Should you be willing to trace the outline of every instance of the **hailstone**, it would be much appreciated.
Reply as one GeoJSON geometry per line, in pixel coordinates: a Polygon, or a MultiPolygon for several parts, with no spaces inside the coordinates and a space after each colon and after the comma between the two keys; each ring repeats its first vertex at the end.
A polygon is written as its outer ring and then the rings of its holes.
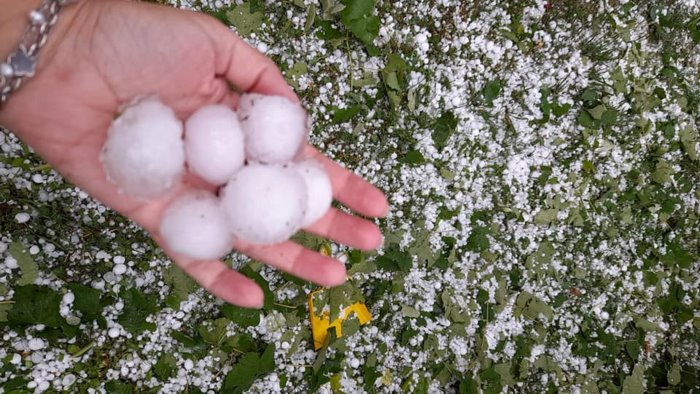
{"type": "Polygon", "coordinates": [[[156,99],[147,99],[127,108],[112,124],[108,132],[108,136],[101,154],[101,160],[108,178],[119,187],[120,191],[135,198],[146,199],[156,198],[166,193],[180,178],[184,171],[185,154],[182,138],[183,126],[171,109],[156,99]]]}
{"type": "Polygon", "coordinates": [[[257,94],[246,94],[241,97],[238,113],[245,136],[246,152],[248,160],[269,164],[280,164],[292,161],[302,148],[307,137],[308,125],[308,117],[301,105],[281,96],[265,96],[257,94]]]}
{"type": "Polygon", "coordinates": [[[221,105],[211,105],[200,108],[185,122],[185,147],[187,162],[190,170],[214,185],[224,185],[231,176],[243,166],[245,159],[244,136],[236,113],[228,107],[221,105]]]}
{"type": "Polygon", "coordinates": [[[245,167],[234,175],[227,185],[222,189],[221,196],[222,206],[226,214],[231,232],[235,238],[255,244],[273,244],[288,240],[300,227],[307,201],[305,182],[297,172],[288,167],[279,165],[266,165],[254,163],[245,167]]]}
{"type": "Polygon", "coordinates": [[[217,198],[207,191],[199,190],[187,193],[177,198],[166,208],[161,219],[160,234],[170,249],[175,252],[196,259],[205,260],[218,258],[228,253],[232,246],[232,238],[224,215],[217,198]]]}
{"type": "Polygon", "coordinates": [[[322,165],[314,159],[309,159],[298,163],[293,166],[294,170],[302,177],[305,183],[307,192],[307,203],[305,213],[301,223],[303,227],[310,225],[322,217],[329,209],[333,198],[331,181],[322,165]]]}

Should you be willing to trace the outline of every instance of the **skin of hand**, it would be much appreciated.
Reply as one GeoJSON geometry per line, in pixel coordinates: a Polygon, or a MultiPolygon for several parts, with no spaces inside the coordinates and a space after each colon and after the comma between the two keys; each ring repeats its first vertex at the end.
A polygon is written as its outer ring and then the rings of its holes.
{"type": "MultiPolygon", "coordinates": [[[[298,100],[273,62],[249,46],[218,21],[206,15],[148,3],[116,0],[85,0],[65,8],[45,47],[40,51],[37,73],[12,95],[0,112],[0,123],[10,129],[66,178],[101,202],[142,226],[165,251],[175,263],[207,290],[229,303],[245,307],[261,307],[264,294],[256,284],[220,261],[195,261],[167,250],[158,233],[161,214],[169,201],[191,188],[208,186],[190,174],[168,195],[156,200],[138,201],[119,193],[116,186],[108,182],[99,158],[110,124],[121,108],[140,97],[156,95],[167,105],[173,108],[180,119],[185,119],[199,107],[213,103],[225,103],[235,109],[240,92],[255,92],[298,100]]],[[[235,242],[234,249],[254,259],[296,276],[324,286],[339,285],[347,279],[344,264],[290,241],[270,246],[258,246],[235,242]]],[[[331,178],[335,199],[355,212],[368,217],[382,217],[388,209],[386,197],[378,189],[308,146],[302,155],[317,159],[325,166],[331,178]]],[[[382,236],[375,223],[333,208],[326,215],[304,230],[355,248],[367,250],[376,248],[382,243],[382,236]]],[[[5,24],[12,33],[0,35],[0,53],[3,59],[19,39],[22,25],[27,22],[22,13],[22,23],[5,24]]]]}

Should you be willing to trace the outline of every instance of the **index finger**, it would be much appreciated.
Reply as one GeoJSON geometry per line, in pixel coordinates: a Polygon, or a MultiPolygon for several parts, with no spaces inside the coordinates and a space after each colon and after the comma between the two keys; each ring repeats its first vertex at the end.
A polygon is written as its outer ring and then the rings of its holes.
{"type": "Polygon", "coordinates": [[[360,214],[370,217],[384,217],[388,211],[389,207],[386,197],[382,191],[359,176],[344,168],[337,163],[327,157],[310,145],[307,145],[302,155],[305,158],[312,158],[320,162],[326,170],[331,180],[333,191],[333,197],[338,201],[347,207],[360,214]]]}
{"type": "Polygon", "coordinates": [[[283,96],[295,102],[299,101],[298,97],[287,83],[280,71],[273,61],[246,43],[225,26],[214,18],[206,17],[205,28],[213,40],[217,51],[217,57],[216,72],[237,88],[241,92],[253,92],[268,95],[283,96]]]}

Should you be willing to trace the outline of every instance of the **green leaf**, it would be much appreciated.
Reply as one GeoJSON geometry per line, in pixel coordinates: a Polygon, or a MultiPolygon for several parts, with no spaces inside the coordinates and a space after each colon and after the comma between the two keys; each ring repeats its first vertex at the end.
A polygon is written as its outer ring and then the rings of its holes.
{"type": "Polygon", "coordinates": [[[545,209],[541,210],[535,215],[534,220],[536,224],[541,225],[548,225],[556,221],[558,212],[558,209],[545,209]]]}
{"type": "Polygon", "coordinates": [[[258,354],[254,352],[250,352],[243,355],[226,376],[222,385],[221,392],[236,394],[242,393],[246,390],[251,387],[257,377],[260,366],[260,358],[258,354]]]}
{"type": "Polygon", "coordinates": [[[415,257],[416,260],[419,265],[423,265],[432,266],[435,261],[439,256],[439,252],[434,251],[430,243],[431,232],[425,229],[423,222],[417,222],[416,227],[420,230],[414,231],[414,239],[407,250],[409,254],[415,257]]]}
{"type": "Polygon", "coordinates": [[[402,100],[402,96],[400,94],[393,90],[389,90],[386,92],[389,99],[391,105],[394,110],[396,110],[399,106],[400,105],[402,100]]]}
{"type": "Polygon", "coordinates": [[[479,388],[475,380],[471,377],[466,378],[460,382],[459,387],[459,394],[478,394],[479,392],[479,388]]]}
{"type": "Polygon", "coordinates": [[[190,293],[196,290],[198,286],[184,271],[174,264],[170,264],[163,272],[163,280],[171,289],[171,294],[175,296],[178,301],[181,302],[187,299],[190,293]]]}
{"type": "Polygon", "coordinates": [[[12,307],[12,303],[0,303],[0,322],[7,322],[8,320],[8,313],[12,307]]]}
{"type": "Polygon", "coordinates": [[[229,321],[225,318],[220,318],[208,324],[203,324],[198,327],[198,333],[207,344],[218,346],[226,337],[228,323],[229,321]]]}
{"type": "Polygon", "coordinates": [[[368,261],[362,261],[351,266],[348,271],[348,276],[352,276],[358,273],[370,273],[376,270],[377,267],[375,263],[368,261]]]}
{"type": "Polygon", "coordinates": [[[539,244],[536,252],[531,256],[533,260],[541,264],[549,264],[556,251],[552,243],[548,241],[544,241],[539,244]]]}
{"type": "Polygon", "coordinates": [[[345,7],[340,0],[321,0],[322,17],[327,20],[333,19],[334,15],[342,11],[345,7]]]}
{"type": "Polygon", "coordinates": [[[689,127],[687,127],[679,131],[679,136],[684,150],[688,156],[692,160],[698,160],[698,156],[697,147],[698,138],[697,131],[689,127]]]}
{"type": "Polygon", "coordinates": [[[240,273],[256,282],[262,289],[264,294],[264,299],[263,310],[271,310],[274,306],[274,295],[270,289],[269,283],[258,273],[253,270],[249,264],[239,270],[240,273]]]}
{"type": "Polygon", "coordinates": [[[577,118],[577,123],[582,126],[588,128],[594,128],[595,126],[595,121],[588,112],[584,111],[582,111],[577,118]]]}
{"type": "Polygon", "coordinates": [[[664,160],[659,160],[657,163],[656,168],[651,177],[652,180],[657,183],[663,185],[671,181],[671,177],[674,173],[673,169],[669,163],[664,160]]]}
{"type": "Polygon", "coordinates": [[[416,318],[420,316],[420,312],[413,307],[407,305],[403,305],[401,310],[403,315],[410,318],[416,318]]]}
{"type": "Polygon", "coordinates": [[[681,369],[679,364],[678,363],[674,363],[667,373],[667,379],[669,384],[673,386],[675,386],[681,383],[681,369]]]}
{"type": "Polygon", "coordinates": [[[356,87],[372,86],[377,85],[378,81],[374,74],[370,71],[367,71],[362,74],[362,77],[351,80],[351,86],[356,87]]]}
{"type": "Polygon", "coordinates": [[[342,306],[348,306],[349,302],[346,296],[343,286],[341,285],[327,290],[329,297],[330,321],[334,321],[339,317],[341,310],[342,306]]]}
{"type": "Polygon", "coordinates": [[[225,14],[230,23],[235,27],[240,36],[248,36],[261,28],[263,21],[263,13],[254,9],[250,1],[236,6],[225,14]]]}
{"type": "Polygon", "coordinates": [[[554,106],[552,111],[555,116],[560,117],[566,114],[571,108],[571,104],[564,104],[562,105],[556,105],[554,106]]]}
{"type": "Polygon", "coordinates": [[[374,10],[375,6],[375,0],[347,0],[342,2],[345,6],[341,13],[341,18],[345,20],[353,20],[360,19],[367,16],[372,14],[374,10]]]}
{"type": "Polygon", "coordinates": [[[391,243],[383,255],[377,256],[376,261],[377,267],[389,271],[396,271],[409,272],[413,264],[412,256],[409,254],[401,250],[397,244],[391,243]]]}
{"type": "Polygon", "coordinates": [[[73,306],[76,310],[80,311],[84,320],[90,321],[100,318],[103,308],[101,304],[101,294],[99,290],[78,284],[69,284],[70,291],[74,294],[75,298],[73,306]]]}
{"type": "Polygon", "coordinates": [[[260,357],[260,364],[259,369],[260,367],[259,373],[260,375],[269,373],[274,371],[275,367],[274,357],[276,348],[274,343],[270,343],[266,348],[262,355],[260,357]]]}
{"type": "Polygon", "coordinates": [[[637,360],[641,352],[641,348],[640,344],[636,341],[630,341],[625,344],[625,349],[628,354],[633,361],[637,360]]]}
{"type": "Polygon", "coordinates": [[[622,392],[624,394],[640,394],[644,393],[644,367],[640,364],[636,364],[631,375],[626,377],[624,380],[622,392]]]}
{"type": "Polygon", "coordinates": [[[661,261],[670,266],[674,266],[676,265],[682,268],[690,268],[691,265],[694,259],[693,255],[686,251],[681,245],[676,242],[674,242],[667,246],[667,253],[660,258],[661,261]]]}
{"type": "Polygon", "coordinates": [[[380,19],[373,13],[375,5],[373,0],[346,0],[342,3],[346,6],[340,13],[341,21],[345,27],[353,33],[353,35],[367,46],[370,46],[378,34],[380,25],[380,19]]]}
{"type": "Polygon", "coordinates": [[[593,119],[597,120],[601,120],[605,111],[606,111],[606,107],[603,105],[599,105],[595,107],[587,110],[593,119]]]}
{"type": "Polygon", "coordinates": [[[343,33],[335,28],[332,22],[325,20],[327,21],[322,21],[318,22],[319,29],[315,35],[320,39],[329,41],[340,40],[344,37],[343,33]]]}
{"type": "Polygon", "coordinates": [[[384,81],[389,88],[399,91],[402,90],[402,89],[399,83],[398,77],[396,72],[391,72],[386,74],[384,81]]]}
{"type": "Polygon", "coordinates": [[[595,89],[591,88],[587,88],[582,94],[581,97],[582,100],[590,104],[598,100],[599,95],[600,95],[595,89]]]}
{"type": "Polygon", "coordinates": [[[490,245],[490,242],[488,238],[489,230],[485,227],[477,227],[472,230],[467,240],[466,249],[470,251],[477,252],[482,252],[489,249],[490,245]]]}
{"type": "Polygon", "coordinates": [[[489,368],[479,373],[479,377],[482,382],[482,386],[484,390],[484,393],[500,393],[502,389],[501,377],[498,373],[494,368],[489,368]]]}
{"type": "Polygon", "coordinates": [[[333,123],[342,123],[346,122],[350,120],[361,111],[362,107],[359,105],[355,105],[350,107],[342,109],[335,109],[333,112],[333,117],[332,119],[333,123]]]}
{"type": "Polygon", "coordinates": [[[618,115],[617,111],[613,110],[606,110],[602,115],[600,120],[603,125],[608,126],[615,124],[617,121],[618,115]]]}
{"type": "Polygon", "coordinates": [[[285,78],[289,84],[294,87],[298,87],[297,80],[308,72],[308,65],[303,62],[295,62],[285,73],[285,78]]]}
{"type": "Polygon", "coordinates": [[[523,315],[530,320],[534,320],[538,318],[542,315],[548,320],[551,320],[554,316],[552,308],[529,292],[521,292],[516,299],[514,310],[514,314],[516,317],[522,314],[523,315]]]}
{"type": "Polygon", "coordinates": [[[8,252],[17,262],[19,267],[22,272],[21,276],[16,283],[21,286],[32,284],[36,280],[38,272],[38,267],[30,255],[26,251],[22,243],[15,241],[9,247],[8,252]]]}
{"type": "Polygon", "coordinates": [[[446,111],[436,120],[433,126],[432,138],[435,145],[440,151],[445,147],[448,140],[454,133],[457,130],[458,120],[452,111],[446,111]]]}
{"type": "Polygon", "coordinates": [[[133,394],[134,390],[131,385],[120,381],[112,380],[105,383],[105,389],[108,393],[113,394],[111,393],[118,394],[133,394]]]}
{"type": "Polygon", "coordinates": [[[690,22],[687,26],[688,29],[691,37],[695,43],[700,43],[700,22],[698,22],[697,18],[694,18],[694,20],[690,22]]]}
{"type": "Polygon", "coordinates": [[[6,381],[1,387],[5,393],[10,394],[28,394],[31,392],[26,390],[26,387],[28,382],[25,378],[21,377],[16,377],[6,381]]]}
{"type": "Polygon", "coordinates": [[[405,164],[417,165],[425,163],[425,159],[423,155],[418,151],[417,150],[414,150],[407,152],[404,156],[399,158],[398,161],[405,164]]]}
{"type": "Polygon", "coordinates": [[[126,330],[135,335],[145,330],[151,330],[155,328],[155,324],[146,322],[146,318],[157,311],[155,297],[143,294],[138,288],[132,288],[123,292],[121,296],[124,303],[124,307],[121,314],[117,320],[126,330]]]}
{"type": "Polygon", "coordinates": [[[162,380],[166,380],[171,377],[172,377],[177,365],[176,359],[169,353],[164,353],[153,367],[155,375],[162,380]]]}
{"type": "Polygon", "coordinates": [[[313,26],[314,22],[315,21],[317,12],[315,4],[311,4],[307,10],[307,17],[304,28],[304,32],[309,32],[313,26]]]}
{"type": "Polygon", "coordinates": [[[484,86],[483,91],[484,98],[486,99],[487,103],[491,104],[500,94],[502,86],[501,82],[498,80],[494,80],[489,82],[484,86]]]}
{"type": "Polygon", "coordinates": [[[344,336],[349,337],[353,335],[360,330],[360,323],[356,315],[353,313],[351,316],[342,322],[342,332],[344,336]]]}
{"type": "Polygon", "coordinates": [[[260,311],[256,309],[251,309],[234,306],[229,304],[226,304],[221,307],[221,311],[223,315],[233,322],[243,327],[249,327],[258,325],[260,321],[260,311]]]}
{"type": "Polygon", "coordinates": [[[59,313],[61,298],[59,294],[50,288],[45,286],[29,285],[15,287],[15,293],[13,297],[14,303],[6,316],[9,323],[25,325],[32,324],[43,324],[49,327],[57,328],[61,326],[64,321],[59,313]]]}

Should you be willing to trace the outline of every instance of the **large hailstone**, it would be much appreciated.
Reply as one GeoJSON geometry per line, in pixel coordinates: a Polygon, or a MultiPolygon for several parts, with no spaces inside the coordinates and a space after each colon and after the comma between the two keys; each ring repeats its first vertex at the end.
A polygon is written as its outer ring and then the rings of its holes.
{"type": "Polygon", "coordinates": [[[305,213],[301,223],[303,227],[311,225],[323,216],[329,210],[333,198],[331,181],[322,165],[314,159],[309,159],[295,164],[293,168],[303,179],[305,183],[307,192],[307,203],[305,213]]]}
{"type": "Polygon", "coordinates": [[[192,115],[185,123],[185,148],[188,166],[190,170],[212,184],[219,185],[225,184],[231,176],[243,166],[245,159],[244,136],[236,113],[224,105],[210,105],[201,108],[192,115]]]}
{"type": "Polygon", "coordinates": [[[291,161],[302,148],[307,136],[308,126],[308,120],[306,112],[300,105],[280,96],[265,96],[257,94],[246,94],[241,97],[238,113],[245,136],[247,159],[268,164],[281,164],[291,161]]]}
{"type": "Polygon", "coordinates": [[[147,99],[127,108],[112,124],[108,132],[108,136],[101,154],[101,159],[109,180],[117,185],[122,192],[133,197],[143,199],[151,199],[164,195],[179,180],[184,170],[185,155],[182,137],[183,127],[171,109],[156,99],[147,99]]]}
{"type": "Polygon", "coordinates": [[[301,226],[301,222],[307,202],[306,188],[303,180],[293,169],[277,165],[265,165],[253,163],[245,167],[234,175],[227,185],[222,189],[221,196],[222,206],[226,213],[230,229],[235,238],[255,244],[275,244],[289,239],[301,226]]]}
{"type": "Polygon", "coordinates": [[[232,239],[225,216],[216,197],[212,194],[203,190],[199,190],[184,194],[176,199],[166,208],[161,219],[160,234],[170,249],[175,252],[199,260],[217,259],[231,251],[232,239]]]}

